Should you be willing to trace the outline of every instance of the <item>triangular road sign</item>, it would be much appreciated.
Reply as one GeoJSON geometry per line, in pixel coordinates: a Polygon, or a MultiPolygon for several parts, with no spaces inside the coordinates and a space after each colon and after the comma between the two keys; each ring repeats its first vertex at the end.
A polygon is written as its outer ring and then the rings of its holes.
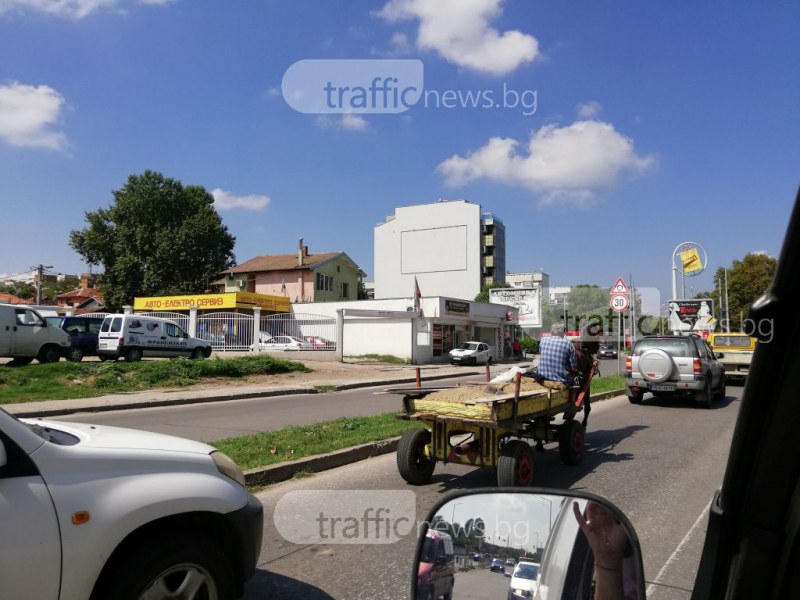
{"type": "Polygon", "coordinates": [[[614,285],[612,286],[611,291],[614,294],[629,294],[629,289],[625,283],[622,278],[618,278],[614,285]]]}

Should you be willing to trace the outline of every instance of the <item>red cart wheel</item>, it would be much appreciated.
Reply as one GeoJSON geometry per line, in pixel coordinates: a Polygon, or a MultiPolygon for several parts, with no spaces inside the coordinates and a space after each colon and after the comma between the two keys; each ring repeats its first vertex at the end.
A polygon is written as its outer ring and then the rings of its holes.
{"type": "Polygon", "coordinates": [[[559,450],[561,459],[564,464],[571,465],[575,465],[579,463],[583,455],[585,431],[581,423],[571,418],[561,426],[559,436],[559,450]]]}
{"type": "Polygon", "coordinates": [[[497,472],[498,486],[502,487],[515,486],[530,486],[533,482],[533,468],[534,456],[531,447],[527,442],[520,440],[512,440],[505,443],[501,450],[501,454],[498,459],[497,472]]]}

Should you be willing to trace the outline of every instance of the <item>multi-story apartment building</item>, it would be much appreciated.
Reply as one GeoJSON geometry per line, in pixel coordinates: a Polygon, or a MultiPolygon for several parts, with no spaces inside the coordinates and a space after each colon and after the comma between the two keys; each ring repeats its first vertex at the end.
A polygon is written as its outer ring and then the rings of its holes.
{"type": "Polygon", "coordinates": [[[482,285],[505,281],[505,225],[490,213],[482,213],[480,205],[463,200],[440,200],[433,203],[400,207],[374,230],[375,299],[406,297],[414,294],[416,281],[423,296],[444,296],[471,300],[478,294],[482,285]]]}

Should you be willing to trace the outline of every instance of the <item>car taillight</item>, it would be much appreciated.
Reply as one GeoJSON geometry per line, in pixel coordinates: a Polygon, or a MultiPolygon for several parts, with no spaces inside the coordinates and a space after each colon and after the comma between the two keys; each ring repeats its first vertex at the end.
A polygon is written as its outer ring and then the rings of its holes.
{"type": "Polygon", "coordinates": [[[119,339],[118,337],[118,346],[121,347],[124,345],[124,337],[120,337],[119,339]]]}
{"type": "Polygon", "coordinates": [[[626,357],[625,368],[626,368],[626,372],[631,373],[632,371],[632,358],[629,356],[630,357],[626,357]]]}
{"type": "Polygon", "coordinates": [[[693,371],[695,376],[699,375],[700,373],[700,359],[698,358],[694,358],[693,361],[693,371]]]}

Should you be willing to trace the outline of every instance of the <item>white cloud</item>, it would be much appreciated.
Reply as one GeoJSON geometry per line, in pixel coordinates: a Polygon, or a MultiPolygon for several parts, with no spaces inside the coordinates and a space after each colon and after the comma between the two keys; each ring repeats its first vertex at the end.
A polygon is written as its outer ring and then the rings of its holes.
{"type": "Polygon", "coordinates": [[[368,128],[369,123],[364,117],[350,113],[341,115],[319,115],[315,121],[320,128],[327,129],[339,129],[353,131],[363,131],[368,128]]]}
{"type": "Polygon", "coordinates": [[[591,119],[595,117],[599,114],[602,109],[602,105],[596,101],[590,101],[583,103],[579,104],[577,108],[578,116],[582,119],[591,119]]]}
{"type": "Polygon", "coordinates": [[[416,45],[420,50],[432,50],[450,62],[465,68],[493,75],[502,75],[513,71],[523,64],[534,60],[538,53],[538,42],[534,37],[515,30],[500,32],[489,25],[490,21],[501,13],[502,0],[390,0],[376,15],[388,21],[419,20],[416,45]]]}
{"type": "Polygon", "coordinates": [[[638,156],[634,151],[633,140],[617,132],[611,124],[592,120],[575,122],[565,127],[547,125],[532,134],[527,146],[527,156],[519,152],[519,141],[509,138],[493,137],[481,148],[465,157],[455,155],[441,163],[437,169],[445,178],[446,185],[460,186],[476,179],[483,178],[513,185],[520,185],[543,194],[543,202],[555,204],[587,204],[593,200],[595,188],[612,185],[625,172],[643,174],[656,163],[655,156],[638,156]]]}
{"type": "Polygon", "coordinates": [[[237,196],[230,192],[219,188],[215,188],[211,192],[215,200],[215,207],[221,210],[230,210],[234,209],[251,210],[260,210],[264,208],[269,204],[271,200],[268,196],[260,195],[237,196]]]}
{"type": "Polygon", "coordinates": [[[26,85],[15,82],[8,85],[0,85],[0,139],[13,146],[30,147],[42,147],[54,149],[60,149],[66,146],[66,136],[62,132],[51,129],[60,123],[65,100],[63,96],[51,87],[44,85],[36,86],[26,85]]]}
{"type": "Polygon", "coordinates": [[[82,19],[99,10],[106,8],[122,8],[126,5],[135,3],[149,5],[165,5],[175,0],[0,0],[0,14],[16,9],[30,9],[52,15],[77,19],[82,19]]]}

